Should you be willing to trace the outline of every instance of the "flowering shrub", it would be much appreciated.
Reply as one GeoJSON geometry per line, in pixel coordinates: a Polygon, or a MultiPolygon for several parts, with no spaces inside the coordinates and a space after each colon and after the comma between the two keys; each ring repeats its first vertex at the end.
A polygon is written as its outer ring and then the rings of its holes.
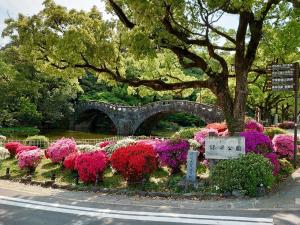
{"type": "Polygon", "coordinates": [[[0,159],[4,159],[9,155],[9,151],[5,148],[4,147],[0,147],[0,159]]]}
{"type": "Polygon", "coordinates": [[[218,133],[220,132],[224,132],[227,128],[227,127],[226,123],[213,123],[209,124],[205,127],[208,129],[214,129],[218,131],[218,133]]]}
{"type": "Polygon", "coordinates": [[[275,135],[272,141],[273,145],[274,145],[274,149],[276,153],[280,158],[285,157],[289,157],[287,158],[291,159],[293,158],[294,148],[294,137],[289,135],[281,134],[277,135],[275,135]]]}
{"type": "Polygon", "coordinates": [[[113,144],[109,145],[106,146],[103,150],[109,154],[110,155],[117,149],[121,147],[125,147],[136,143],[136,140],[130,138],[127,138],[120,140],[113,144]]]}
{"type": "Polygon", "coordinates": [[[199,148],[200,153],[204,153],[205,151],[205,138],[209,136],[209,133],[214,133],[212,134],[218,135],[218,131],[216,129],[212,129],[205,128],[195,134],[194,138],[200,145],[200,150],[199,148]]]}
{"type": "Polygon", "coordinates": [[[181,165],[186,163],[188,150],[189,150],[189,142],[185,140],[179,139],[177,140],[170,140],[164,141],[160,143],[156,146],[156,151],[159,156],[159,159],[163,166],[167,166],[172,169],[172,173],[176,173],[180,171],[180,167],[181,165]]]}
{"type": "Polygon", "coordinates": [[[218,133],[218,136],[223,137],[229,136],[229,131],[227,128],[225,131],[221,132],[218,133]]]}
{"type": "Polygon", "coordinates": [[[15,156],[16,155],[16,151],[18,147],[22,146],[22,144],[18,142],[9,142],[5,144],[5,148],[9,151],[11,157],[15,156]]]}
{"type": "Polygon", "coordinates": [[[141,181],[144,177],[148,176],[157,169],[157,161],[156,154],[152,146],[145,144],[140,143],[140,144],[131,145],[126,147],[121,147],[116,150],[112,155],[111,159],[112,167],[118,171],[127,181],[141,181]]]}
{"type": "Polygon", "coordinates": [[[97,150],[99,147],[92,145],[77,145],[76,147],[79,152],[89,152],[97,150]]]}
{"type": "Polygon", "coordinates": [[[257,122],[256,120],[252,119],[248,119],[245,123],[245,130],[247,131],[252,130],[260,132],[263,132],[264,130],[264,129],[263,125],[257,122]]]}
{"type": "Polygon", "coordinates": [[[63,164],[66,169],[72,170],[76,169],[73,167],[75,167],[75,163],[76,159],[80,153],[76,152],[72,152],[74,153],[69,154],[65,159],[63,163],[63,164]]]}
{"type": "Polygon", "coordinates": [[[18,161],[18,164],[21,169],[33,169],[37,167],[37,166],[40,162],[43,156],[43,152],[39,149],[35,149],[33,150],[27,151],[23,151],[19,153],[17,157],[18,161]]]}
{"type": "Polygon", "coordinates": [[[196,140],[192,139],[189,139],[188,141],[191,148],[191,149],[195,150],[199,150],[201,146],[200,143],[199,144],[196,140]]]}
{"type": "Polygon", "coordinates": [[[99,145],[100,149],[104,148],[114,143],[113,141],[102,141],[104,142],[100,142],[99,145]]]}
{"type": "Polygon", "coordinates": [[[109,162],[108,157],[105,152],[101,151],[92,151],[94,152],[89,152],[83,153],[78,155],[75,160],[75,164],[74,168],[78,171],[79,177],[82,181],[87,183],[90,182],[95,182],[97,174],[98,174],[100,179],[102,178],[103,173],[109,162]]]}
{"type": "Polygon", "coordinates": [[[65,138],[61,138],[51,145],[46,151],[47,156],[51,159],[52,162],[61,162],[70,154],[77,151],[76,146],[74,139],[65,138]]]}
{"type": "Polygon", "coordinates": [[[278,125],[278,126],[283,129],[294,129],[294,122],[292,121],[285,121],[281,123],[278,125]]]}
{"type": "Polygon", "coordinates": [[[272,152],[273,149],[271,139],[270,141],[269,137],[262,133],[257,131],[250,130],[250,131],[241,132],[240,135],[244,137],[245,137],[245,147],[246,153],[253,152],[257,154],[264,154],[272,152]]]}
{"type": "Polygon", "coordinates": [[[0,134],[0,145],[1,147],[3,143],[6,139],[6,137],[0,134]]]}
{"type": "Polygon", "coordinates": [[[270,159],[268,160],[272,163],[273,167],[273,175],[276,176],[277,176],[280,170],[280,163],[278,159],[276,154],[274,153],[267,153],[265,156],[265,158],[270,159]]]}
{"type": "Polygon", "coordinates": [[[28,151],[38,149],[38,147],[36,146],[29,146],[19,145],[19,146],[16,150],[16,155],[17,155],[24,151],[28,151]]]}
{"type": "Polygon", "coordinates": [[[293,165],[286,159],[279,159],[280,167],[279,175],[283,177],[289,176],[294,170],[293,165]]]}

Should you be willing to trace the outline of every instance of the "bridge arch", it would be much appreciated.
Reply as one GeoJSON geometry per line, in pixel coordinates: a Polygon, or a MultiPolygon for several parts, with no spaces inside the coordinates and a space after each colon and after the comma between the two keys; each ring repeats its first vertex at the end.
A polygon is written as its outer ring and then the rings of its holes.
{"type": "Polygon", "coordinates": [[[100,123],[110,123],[111,128],[110,132],[115,133],[117,133],[117,129],[116,118],[111,115],[110,112],[106,106],[102,104],[81,104],[77,106],[73,117],[70,121],[70,128],[73,130],[94,132],[98,130],[101,125],[99,126],[100,123]]]}
{"type": "Polygon", "coordinates": [[[117,134],[122,135],[134,135],[140,125],[145,121],[150,118],[160,114],[169,113],[174,113],[181,112],[186,113],[197,116],[207,123],[220,122],[224,120],[224,116],[222,111],[219,107],[212,105],[202,104],[190,101],[176,100],[170,100],[168,101],[161,101],[150,103],[146,105],[142,106],[126,106],[101,102],[92,101],[79,104],[76,108],[73,119],[70,122],[71,129],[76,129],[76,121],[78,121],[79,116],[91,110],[97,110],[106,114],[111,120],[114,124],[117,130],[117,134]]]}
{"type": "Polygon", "coordinates": [[[184,113],[196,116],[202,119],[205,123],[222,122],[224,119],[223,113],[220,108],[213,105],[209,105],[197,103],[191,101],[175,100],[171,101],[167,101],[155,102],[144,107],[139,114],[140,114],[139,119],[135,122],[133,131],[134,129],[135,133],[139,127],[146,121],[157,116],[160,116],[164,114],[180,113],[184,113]]]}

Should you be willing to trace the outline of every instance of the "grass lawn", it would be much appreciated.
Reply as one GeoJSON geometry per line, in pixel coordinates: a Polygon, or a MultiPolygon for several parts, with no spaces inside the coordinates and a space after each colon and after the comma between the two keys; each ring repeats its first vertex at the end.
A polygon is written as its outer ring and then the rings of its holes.
{"type": "MultiPolygon", "coordinates": [[[[178,187],[177,183],[181,181],[184,177],[184,173],[176,175],[169,175],[167,168],[160,168],[151,175],[150,179],[146,182],[144,186],[140,184],[127,186],[127,182],[122,178],[122,176],[114,172],[111,168],[107,168],[104,173],[103,182],[99,184],[100,187],[105,188],[124,189],[135,190],[139,190],[167,192],[182,192],[182,190],[178,187]]],[[[53,173],[57,174],[56,175],[56,183],[61,184],[75,184],[76,173],[62,168],[60,164],[53,164],[50,160],[43,158],[41,162],[37,168],[32,179],[38,181],[43,181],[50,180],[53,173]]],[[[11,179],[19,179],[27,175],[27,171],[20,169],[15,158],[7,158],[0,161],[0,176],[4,176],[6,172],[6,168],[10,168],[11,179]]],[[[198,170],[198,174],[203,174],[207,171],[200,167],[198,170]]],[[[79,186],[94,186],[94,184],[84,184],[80,181],[79,186]]]]}

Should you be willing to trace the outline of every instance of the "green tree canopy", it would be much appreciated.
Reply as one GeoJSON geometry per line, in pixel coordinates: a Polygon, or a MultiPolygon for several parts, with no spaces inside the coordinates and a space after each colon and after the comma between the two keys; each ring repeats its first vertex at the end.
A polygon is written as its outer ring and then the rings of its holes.
{"type": "MultiPolygon", "coordinates": [[[[150,1],[112,0],[107,1],[107,10],[117,16],[105,21],[95,6],[89,12],[70,10],[55,4],[53,0],[45,0],[44,9],[34,16],[28,17],[21,14],[17,20],[10,19],[6,21],[7,26],[2,35],[11,37],[12,41],[18,45],[20,53],[32,62],[37,69],[48,74],[59,74],[65,77],[81,76],[87,70],[98,74],[102,79],[111,83],[121,82],[129,85],[134,88],[146,87],[157,91],[182,90],[188,94],[192,92],[191,88],[208,88],[216,95],[218,104],[223,108],[230,132],[241,131],[244,125],[244,118],[248,93],[248,76],[253,73],[264,74],[265,70],[264,60],[257,64],[257,54],[263,50],[265,55],[273,51],[263,47],[262,40],[264,32],[272,32],[272,29],[285,30],[284,37],[288,41],[288,36],[297,37],[298,30],[293,27],[299,24],[299,12],[295,0],[293,4],[286,0],[270,0],[266,1],[252,0],[245,1],[237,0],[223,0],[219,1],[209,0],[154,0],[150,1]],[[238,26],[236,30],[228,29],[216,25],[224,14],[232,14],[238,17],[238,26]],[[191,75],[185,69],[196,69],[200,73],[191,75]],[[234,83],[233,88],[228,87],[230,77],[234,83]],[[233,64],[234,72],[230,69],[233,64]]],[[[280,48],[283,37],[279,36],[268,40],[270,45],[276,48],[280,48]]],[[[289,49],[297,47],[295,42],[289,49]]],[[[142,89],[147,93],[150,89],[142,89]]],[[[279,55],[280,51],[275,52],[279,55]]]]}

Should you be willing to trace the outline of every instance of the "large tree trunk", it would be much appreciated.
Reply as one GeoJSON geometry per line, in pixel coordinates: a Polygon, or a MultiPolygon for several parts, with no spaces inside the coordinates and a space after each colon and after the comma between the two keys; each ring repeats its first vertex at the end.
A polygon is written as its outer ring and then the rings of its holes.
{"type": "Polygon", "coordinates": [[[236,77],[236,81],[235,96],[234,101],[229,90],[228,84],[228,80],[226,79],[219,80],[216,90],[214,91],[216,95],[219,104],[222,108],[224,112],[225,117],[229,132],[230,135],[234,135],[237,133],[244,131],[244,125],[246,108],[246,104],[248,92],[247,81],[247,72],[243,70],[243,73],[236,77]]]}

